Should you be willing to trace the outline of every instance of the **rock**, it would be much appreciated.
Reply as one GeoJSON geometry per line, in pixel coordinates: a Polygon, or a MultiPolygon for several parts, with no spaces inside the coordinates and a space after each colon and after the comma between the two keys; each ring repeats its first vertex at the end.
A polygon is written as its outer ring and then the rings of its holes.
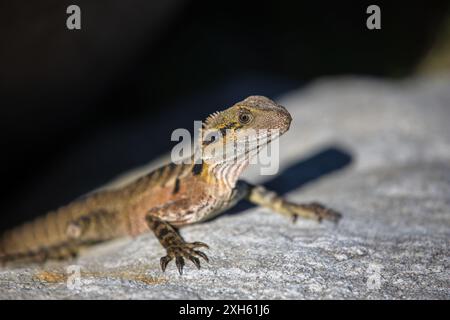
{"type": "Polygon", "coordinates": [[[337,225],[300,220],[294,225],[282,217],[263,209],[240,206],[243,211],[235,210],[206,223],[186,227],[181,232],[187,241],[205,241],[212,248],[207,252],[212,262],[197,270],[189,263],[183,276],[179,276],[172,261],[164,274],[159,269],[159,259],[165,253],[151,233],[133,240],[123,239],[93,248],[77,260],[66,264],[50,263],[44,266],[0,270],[0,299],[30,298],[43,299],[99,298],[116,299],[331,299],[446,299],[450,298],[449,267],[450,221],[450,76],[437,78],[416,78],[399,82],[359,78],[324,79],[302,90],[277,99],[290,110],[294,119],[291,129],[280,141],[281,167],[278,177],[259,176],[257,167],[250,168],[245,177],[255,182],[264,182],[297,201],[319,201],[342,212],[345,218],[337,225]],[[81,283],[73,280],[78,267],[81,275],[81,283]]]}

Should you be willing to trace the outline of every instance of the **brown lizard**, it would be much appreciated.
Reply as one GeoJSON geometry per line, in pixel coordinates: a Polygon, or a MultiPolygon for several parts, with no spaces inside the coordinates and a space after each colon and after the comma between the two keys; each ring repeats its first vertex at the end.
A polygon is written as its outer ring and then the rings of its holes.
{"type": "Polygon", "coordinates": [[[291,116],[285,108],[262,96],[251,96],[223,111],[215,113],[207,118],[203,123],[200,145],[203,152],[192,155],[189,163],[170,163],[118,189],[99,191],[84,197],[21,226],[6,232],[0,238],[0,261],[5,262],[42,262],[48,259],[64,259],[76,256],[81,248],[96,243],[128,235],[134,236],[152,230],[168,254],[160,259],[161,269],[165,271],[167,265],[173,258],[181,275],[185,259],[190,259],[200,269],[200,257],[208,262],[208,257],[198,248],[209,248],[204,242],[185,242],[178,232],[177,228],[211,218],[236,204],[240,199],[246,199],[255,204],[269,208],[273,211],[292,218],[302,217],[319,221],[326,219],[337,222],[342,215],[317,203],[296,204],[288,201],[261,186],[254,186],[237,178],[249,163],[249,159],[257,154],[261,147],[288,130],[291,122],[291,116]],[[231,158],[213,150],[231,144],[235,153],[231,158]],[[249,128],[257,135],[248,145],[249,137],[244,134],[249,128]],[[246,138],[247,148],[236,147],[239,143],[243,143],[246,138]],[[205,138],[207,132],[210,137],[205,138]]]}

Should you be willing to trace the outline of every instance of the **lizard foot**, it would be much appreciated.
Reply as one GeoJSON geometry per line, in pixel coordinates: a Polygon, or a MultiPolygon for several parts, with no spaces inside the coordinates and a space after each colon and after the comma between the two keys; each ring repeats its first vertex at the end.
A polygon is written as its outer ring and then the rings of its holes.
{"type": "Polygon", "coordinates": [[[202,242],[186,243],[184,242],[179,244],[173,245],[167,248],[167,255],[161,258],[160,262],[162,271],[164,272],[168,264],[171,260],[175,258],[175,263],[181,276],[183,272],[184,262],[184,258],[188,259],[193,262],[196,267],[200,270],[200,261],[196,256],[203,258],[207,262],[209,262],[207,255],[201,251],[195,249],[202,247],[208,249],[208,245],[202,242]]]}
{"type": "Polygon", "coordinates": [[[295,223],[298,217],[304,217],[313,219],[319,222],[323,220],[328,220],[333,222],[337,224],[342,217],[342,214],[332,209],[328,208],[317,202],[312,202],[314,203],[303,204],[287,203],[285,204],[286,208],[292,216],[292,221],[295,223]]]}

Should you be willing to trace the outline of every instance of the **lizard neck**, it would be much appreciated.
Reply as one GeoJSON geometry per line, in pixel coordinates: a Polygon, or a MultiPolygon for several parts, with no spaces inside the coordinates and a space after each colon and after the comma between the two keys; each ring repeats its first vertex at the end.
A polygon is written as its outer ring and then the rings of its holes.
{"type": "Polygon", "coordinates": [[[208,167],[209,173],[215,177],[220,185],[221,185],[226,189],[230,190],[234,188],[236,184],[239,177],[245,168],[248,166],[249,162],[248,160],[244,160],[239,162],[226,162],[211,164],[208,167]]]}

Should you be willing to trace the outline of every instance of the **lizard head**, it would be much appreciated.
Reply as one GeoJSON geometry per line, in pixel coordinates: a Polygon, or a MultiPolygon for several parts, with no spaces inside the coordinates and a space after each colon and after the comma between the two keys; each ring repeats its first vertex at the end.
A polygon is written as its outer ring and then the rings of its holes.
{"type": "MultiPolygon", "coordinates": [[[[268,144],[269,142],[283,134],[288,130],[292,119],[288,111],[282,106],[263,96],[251,96],[223,111],[212,114],[203,122],[202,137],[202,147],[207,154],[212,154],[212,149],[216,150],[219,148],[227,147],[226,151],[221,153],[226,155],[225,159],[230,156],[229,151],[236,152],[238,156],[241,155],[258,152],[261,146],[268,144]]],[[[211,155],[209,158],[216,157],[211,155]]]]}

